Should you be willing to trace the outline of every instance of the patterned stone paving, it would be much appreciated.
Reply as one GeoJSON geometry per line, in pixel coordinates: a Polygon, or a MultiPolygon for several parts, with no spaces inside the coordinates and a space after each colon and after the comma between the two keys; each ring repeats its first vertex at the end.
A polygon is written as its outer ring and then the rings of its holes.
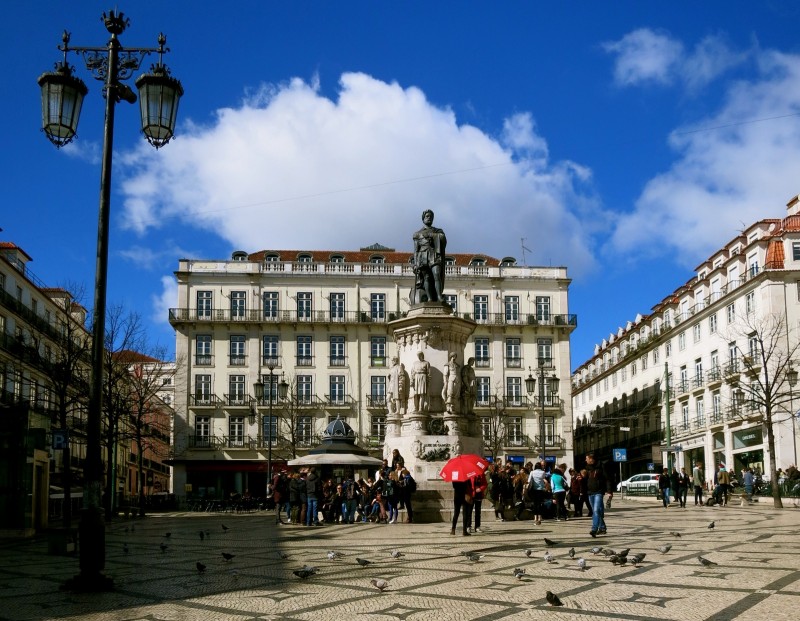
{"type": "Polygon", "coordinates": [[[106,573],[115,579],[116,589],[109,593],[85,594],[62,591],[59,586],[78,571],[76,558],[47,555],[47,539],[0,541],[0,620],[162,621],[167,620],[313,620],[342,615],[348,619],[415,620],[500,620],[563,619],[724,620],[797,619],[800,602],[800,510],[791,507],[778,512],[765,505],[746,507],[663,509],[660,504],[642,499],[617,501],[607,515],[609,535],[591,539],[587,518],[534,526],[532,522],[494,521],[491,510],[484,510],[484,532],[471,537],[451,536],[446,524],[332,525],[316,528],[274,525],[274,513],[230,515],[186,513],[149,516],[143,520],[118,521],[108,526],[106,573]],[[648,554],[640,567],[619,567],[588,551],[594,544],[648,554]],[[304,581],[291,573],[306,564],[318,567],[318,573],[304,581]],[[544,536],[556,541],[553,564],[544,562],[544,536]],[[551,608],[544,599],[547,589],[559,595],[565,607],[551,608]],[[566,552],[572,547],[588,561],[583,573],[566,552]],[[389,588],[381,593],[369,583],[374,577],[389,580],[389,588]],[[485,556],[473,562],[460,552],[477,551],[485,556]],[[699,564],[698,554],[718,564],[710,568],[699,564]],[[666,555],[656,549],[667,542],[674,546],[666,555]],[[342,558],[328,560],[329,549],[343,553],[342,558]],[[514,567],[527,570],[520,580],[513,576],[514,567]],[[389,555],[396,548],[406,555],[396,560],[389,555]],[[355,561],[357,557],[373,561],[364,568],[355,561]],[[229,563],[222,556],[222,551],[236,555],[229,563]],[[202,574],[196,567],[198,560],[207,566],[202,574]],[[717,523],[714,531],[706,528],[712,518],[717,523]],[[524,553],[526,547],[535,550],[529,558],[524,553]]]}

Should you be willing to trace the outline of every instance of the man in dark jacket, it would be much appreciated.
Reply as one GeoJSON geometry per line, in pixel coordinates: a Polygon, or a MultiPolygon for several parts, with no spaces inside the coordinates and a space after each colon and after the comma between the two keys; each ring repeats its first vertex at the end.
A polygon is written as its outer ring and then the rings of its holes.
{"type": "Polygon", "coordinates": [[[606,534],[606,525],[604,519],[604,507],[603,498],[605,493],[609,493],[609,501],[613,496],[613,492],[612,481],[606,474],[602,464],[597,463],[594,453],[586,454],[587,490],[592,510],[592,526],[590,531],[590,535],[595,538],[597,534],[606,534]]]}

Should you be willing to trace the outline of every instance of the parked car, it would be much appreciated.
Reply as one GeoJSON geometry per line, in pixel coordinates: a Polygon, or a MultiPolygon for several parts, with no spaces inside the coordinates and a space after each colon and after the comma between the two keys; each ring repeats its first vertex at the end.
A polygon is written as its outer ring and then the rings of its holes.
{"type": "Polygon", "coordinates": [[[624,481],[621,481],[617,486],[617,491],[623,494],[640,495],[652,495],[657,496],[659,493],[659,486],[658,484],[659,474],[644,473],[635,475],[624,481]]]}

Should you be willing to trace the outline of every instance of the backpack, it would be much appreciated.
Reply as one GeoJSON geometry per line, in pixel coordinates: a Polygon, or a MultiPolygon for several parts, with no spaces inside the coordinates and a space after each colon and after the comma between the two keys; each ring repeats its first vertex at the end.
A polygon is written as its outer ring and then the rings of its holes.
{"type": "Polygon", "coordinates": [[[405,483],[405,486],[408,492],[411,493],[415,492],[417,488],[417,486],[416,482],[413,477],[409,476],[408,476],[405,483]]]}

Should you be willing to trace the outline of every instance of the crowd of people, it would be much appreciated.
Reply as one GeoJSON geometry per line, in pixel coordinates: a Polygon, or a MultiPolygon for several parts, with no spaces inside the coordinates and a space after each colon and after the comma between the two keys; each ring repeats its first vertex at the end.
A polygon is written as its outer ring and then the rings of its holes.
{"type": "Polygon", "coordinates": [[[455,535],[459,518],[462,513],[462,535],[467,536],[481,531],[482,502],[486,498],[490,499],[496,520],[522,519],[529,515],[536,525],[541,525],[543,519],[553,518],[557,521],[565,521],[583,516],[585,508],[586,516],[592,519],[591,537],[606,533],[603,498],[608,493],[609,503],[613,495],[613,477],[607,475],[604,467],[596,462],[594,454],[586,454],[586,463],[583,469],[568,468],[567,464],[561,464],[548,471],[546,462],[541,461],[528,463],[518,468],[510,462],[491,464],[486,475],[481,474],[464,482],[454,482],[454,508],[451,535],[455,535]]]}
{"type": "Polygon", "coordinates": [[[288,472],[282,471],[274,476],[271,486],[271,494],[276,506],[277,522],[308,527],[329,524],[348,524],[370,522],[393,524],[398,522],[400,508],[406,510],[406,523],[413,523],[413,496],[416,489],[416,482],[404,465],[404,460],[396,448],[392,456],[392,463],[385,459],[373,477],[355,479],[351,473],[338,483],[331,478],[322,480],[314,465],[303,471],[288,472]]]}

